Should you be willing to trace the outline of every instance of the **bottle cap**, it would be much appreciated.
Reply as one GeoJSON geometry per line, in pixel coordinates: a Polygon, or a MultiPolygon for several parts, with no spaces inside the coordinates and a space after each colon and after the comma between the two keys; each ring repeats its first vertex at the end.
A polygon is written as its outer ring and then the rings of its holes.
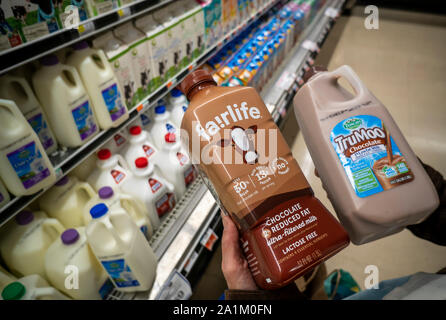
{"type": "Polygon", "coordinates": [[[107,213],[108,211],[108,210],[107,206],[103,203],[99,203],[92,208],[90,209],[90,213],[93,219],[96,219],[101,217],[107,213]]]}
{"type": "Polygon", "coordinates": [[[85,49],[89,47],[87,42],[85,41],[82,41],[78,42],[72,45],[72,48],[75,50],[81,50],[85,49]]]}
{"type": "Polygon", "coordinates": [[[67,229],[62,233],[61,238],[62,242],[66,245],[69,245],[74,243],[78,240],[79,236],[79,234],[77,230],[75,229],[67,229]]]}
{"type": "Polygon", "coordinates": [[[167,108],[163,105],[158,105],[160,106],[156,106],[155,109],[155,113],[158,114],[164,114],[166,109],[167,108]]]}
{"type": "Polygon", "coordinates": [[[179,89],[175,88],[171,91],[171,96],[177,98],[175,97],[179,97],[183,94],[182,93],[179,89]]]}
{"type": "Polygon", "coordinates": [[[32,222],[34,218],[34,215],[32,211],[26,210],[24,210],[17,214],[16,218],[15,218],[17,223],[20,225],[26,225],[32,222]]]}
{"type": "Polygon", "coordinates": [[[26,288],[25,287],[22,283],[18,282],[12,282],[5,287],[2,292],[2,298],[5,300],[19,300],[24,296],[26,292],[26,288]]]}
{"type": "Polygon", "coordinates": [[[106,187],[103,187],[98,190],[98,194],[101,200],[102,199],[107,199],[111,198],[114,194],[114,192],[112,188],[108,186],[104,186],[106,187]]]}
{"type": "Polygon", "coordinates": [[[317,73],[327,71],[327,70],[328,69],[323,66],[311,66],[309,70],[304,73],[303,78],[304,83],[307,83],[308,80],[317,73]]]}
{"type": "Polygon", "coordinates": [[[69,180],[68,176],[65,176],[63,177],[54,184],[57,186],[62,186],[68,183],[69,181],[69,180]]]}
{"type": "Polygon", "coordinates": [[[51,66],[56,65],[59,63],[59,59],[58,58],[55,54],[50,54],[45,56],[40,59],[40,63],[45,66],[51,66]]]}
{"type": "Polygon", "coordinates": [[[203,69],[199,69],[192,72],[184,79],[180,85],[180,89],[186,96],[189,101],[190,99],[189,95],[194,88],[199,85],[208,82],[206,83],[211,83],[215,85],[217,85],[215,81],[209,71],[203,69]]]}
{"type": "Polygon", "coordinates": [[[140,134],[142,130],[140,126],[132,126],[129,130],[130,134],[136,136],[134,135],[138,135],[140,134]]]}
{"type": "Polygon", "coordinates": [[[111,151],[108,149],[101,149],[98,153],[97,155],[98,159],[103,160],[109,159],[111,156],[111,151]]]}
{"type": "Polygon", "coordinates": [[[135,159],[135,165],[136,167],[141,169],[142,168],[146,168],[148,166],[148,162],[147,158],[143,157],[142,157],[135,159]]]}

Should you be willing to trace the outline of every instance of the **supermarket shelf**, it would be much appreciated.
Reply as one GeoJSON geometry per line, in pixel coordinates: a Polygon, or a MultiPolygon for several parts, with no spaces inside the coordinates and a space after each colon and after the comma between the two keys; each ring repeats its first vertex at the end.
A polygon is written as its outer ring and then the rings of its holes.
{"type": "MultiPolygon", "coordinates": [[[[50,155],[50,159],[56,171],[58,179],[67,174],[89,156],[104,145],[117,133],[135,121],[139,114],[146,111],[154,105],[157,101],[165,96],[193,70],[207,61],[224,45],[238,35],[243,30],[260,18],[281,0],[277,0],[261,9],[254,15],[245,21],[219,41],[209,48],[194,61],[175,76],[141,101],[129,111],[129,119],[116,128],[112,128],[108,130],[99,132],[94,138],[84,145],[78,148],[58,150],[55,154],[50,155]]],[[[6,205],[0,209],[0,227],[19,212],[25,208],[42,194],[46,189],[38,192],[30,196],[15,197],[6,205]]],[[[150,6],[150,11],[154,8],[150,6]]],[[[163,4],[167,3],[164,0],[163,4]]]]}
{"type": "Polygon", "coordinates": [[[175,0],[140,0],[83,21],[77,27],[70,29],[63,29],[49,34],[45,36],[22,44],[16,47],[0,52],[0,75],[22,65],[80,41],[107,30],[115,26],[150,12],[175,0]]]}

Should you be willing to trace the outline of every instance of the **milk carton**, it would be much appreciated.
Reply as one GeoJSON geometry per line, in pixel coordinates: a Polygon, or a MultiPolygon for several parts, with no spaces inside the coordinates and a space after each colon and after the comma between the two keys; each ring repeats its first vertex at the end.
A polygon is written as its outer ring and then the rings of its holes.
{"type": "Polygon", "coordinates": [[[86,1],[70,0],[58,0],[58,14],[59,26],[62,28],[66,28],[68,29],[76,27],[79,23],[88,19],[89,15],[86,1]]]}
{"type": "Polygon", "coordinates": [[[100,15],[108,12],[119,7],[119,3],[118,0],[85,0],[87,5],[88,12],[91,17],[100,15]]]}
{"type": "MultiPolygon", "coordinates": [[[[0,27],[0,52],[19,45],[23,43],[16,21],[15,15],[20,13],[15,10],[11,4],[11,0],[2,0],[0,4],[0,14],[3,18],[0,27]]],[[[22,9],[18,10],[21,11],[22,9]]]]}

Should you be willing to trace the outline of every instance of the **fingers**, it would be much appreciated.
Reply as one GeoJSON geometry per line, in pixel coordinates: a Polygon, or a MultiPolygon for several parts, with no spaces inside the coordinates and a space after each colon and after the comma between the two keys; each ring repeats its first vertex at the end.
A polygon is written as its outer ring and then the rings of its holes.
{"type": "Polygon", "coordinates": [[[229,275],[237,271],[242,266],[241,251],[239,243],[239,234],[237,229],[235,225],[229,216],[224,216],[222,217],[224,228],[222,238],[222,270],[224,274],[229,275]]]}

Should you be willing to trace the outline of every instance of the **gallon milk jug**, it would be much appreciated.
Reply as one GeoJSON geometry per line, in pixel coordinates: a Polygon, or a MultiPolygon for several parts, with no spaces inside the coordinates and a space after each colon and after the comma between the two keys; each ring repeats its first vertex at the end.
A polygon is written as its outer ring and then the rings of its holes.
{"type": "Polygon", "coordinates": [[[0,267],[0,292],[10,283],[16,281],[16,278],[7,271],[1,266],[0,267]]]}
{"type": "Polygon", "coordinates": [[[44,212],[40,211],[33,212],[25,210],[19,213],[7,226],[7,232],[3,232],[0,244],[0,252],[5,263],[12,272],[18,276],[36,274],[45,277],[44,256],[47,249],[56,238],[63,232],[64,228],[58,220],[52,218],[48,218],[44,212]]]}
{"type": "Polygon", "coordinates": [[[147,131],[142,130],[140,126],[132,126],[129,130],[130,136],[129,143],[123,150],[122,154],[124,158],[129,165],[132,171],[136,169],[135,162],[136,158],[145,157],[153,163],[159,166],[159,162],[163,160],[158,157],[159,153],[156,148],[149,140],[147,131]]]}
{"type": "Polygon", "coordinates": [[[117,127],[129,117],[127,111],[118,83],[118,81],[103,51],[89,48],[86,41],[77,42],[73,47],[74,50],[65,63],[76,68],[84,84],[90,98],[95,115],[100,128],[105,130],[111,127],[117,127]]]}
{"type": "Polygon", "coordinates": [[[122,156],[118,154],[112,155],[109,149],[101,149],[97,154],[96,168],[87,179],[87,181],[97,192],[101,187],[108,186],[120,186],[129,176],[131,174],[128,166],[122,156]]]}
{"type": "Polygon", "coordinates": [[[349,66],[343,66],[331,72],[314,69],[305,76],[308,80],[295,96],[294,105],[297,119],[310,153],[324,186],[341,222],[347,230],[354,244],[363,244],[403,230],[405,226],[419,223],[435,210],[439,204],[438,195],[430,179],[389,112],[382,104],[367,88],[349,66]],[[337,81],[341,78],[345,78],[354,90],[354,95],[344,89],[337,81]]]}
{"type": "Polygon", "coordinates": [[[155,278],[157,262],[156,256],[143,235],[130,217],[124,210],[116,208],[109,209],[105,204],[101,203],[93,207],[90,212],[93,219],[86,228],[88,242],[93,252],[107,272],[109,277],[115,286],[117,290],[130,292],[137,291],[145,291],[151,288],[155,278]],[[112,215],[110,210],[115,211],[112,215]]]}
{"type": "Polygon", "coordinates": [[[149,42],[144,41],[146,37],[144,33],[134,27],[132,21],[131,21],[119,26],[113,31],[116,37],[126,44],[129,48],[132,54],[132,61],[133,71],[136,82],[135,84],[138,100],[141,100],[145,98],[149,92],[149,85],[152,75],[152,61],[149,49],[149,42]]]}
{"type": "Polygon", "coordinates": [[[78,178],[78,180],[82,181],[86,181],[89,176],[95,170],[96,166],[97,155],[93,153],[93,154],[90,155],[73,169],[70,173],[71,176],[74,176],[78,178]]]}
{"type": "Polygon", "coordinates": [[[150,219],[155,231],[160,225],[159,217],[171,211],[176,203],[173,186],[159,175],[154,165],[148,161],[145,157],[135,159],[135,170],[133,170],[133,177],[127,181],[122,186],[122,190],[126,193],[131,195],[143,202],[148,210],[150,219]]]}
{"type": "Polygon", "coordinates": [[[197,174],[187,154],[182,147],[179,137],[179,131],[169,119],[169,114],[164,105],[154,107],[154,118],[149,129],[149,133],[160,153],[159,157],[163,160],[159,162],[160,168],[167,180],[174,184],[175,192],[178,200],[185,193],[187,186],[191,184],[195,179],[197,174]]]}
{"type": "Polygon", "coordinates": [[[35,274],[20,278],[16,281],[11,283],[4,288],[1,294],[3,300],[69,300],[69,298],[64,295],[54,288],[50,286],[46,280],[39,275],[35,274]]]}
{"type": "Polygon", "coordinates": [[[10,196],[8,190],[7,192],[6,188],[0,178],[0,208],[1,208],[7,204],[10,200],[10,196]]]}
{"type": "Polygon", "coordinates": [[[0,78],[0,97],[3,98],[14,101],[33,129],[39,138],[47,154],[50,154],[57,150],[57,143],[53,133],[48,124],[47,118],[43,111],[30,86],[24,77],[6,75],[1,77],[0,78]]]}
{"type": "Polygon", "coordinates": [[[59,143],[70,148],[82,145],[91,139],[99,130],[92,107],[91,102],[89,98],[78,73],[74,67],[60,64],[55,55],[49,55],[41,59],[42,66],[33,76],[32,81],[36,94],[42,105],[48,118],[51,127],[55,134],[59,143]]]}
{"type": "Polygon", "coordinates": [[[110,150],[112,154],[121,153],[122,149],[128,144],[129,134],[128,136],[127,128],[124,128],[115,134],[113,136],[103,147],[110,150]]]}
{"type": "Polygon", "coordinates": [[[340,251],[349,244],[348,235],[339,223],[314,196],[313,192],[292,154],[285,140],[257,91],[251,87],[218,87],[209,71],[197,70],[187,76],[181,84],[181,89],[190,102],[182,122],[182,129],[187,131],[189,138],[182,140],[201,172],[212,193],[226,214],[230,216],[238,228],[251,273],[258,286],[264,289],[280,288],[306,273],[320,263],[340,251]]]}
{"type": "Polygon", "coordinates": [[[74,299],[85,300],[101,300],[106,295],[101,289],[108,278],[107,274],[100,264],[88,245],[84,226],[76,229],[66,229],[59,238],[51,244],[46,253],[45,258],[45,267],[48,280],[58,290],[74,299]],[[72,288],[72,286],[67,286],[66,283],[70,273],[65,273],[66,269],[74,274],[74,268],[77,268],[77,286],[72,288]]]}
{"type": "MultiPolygon", "coordinates": [[[[121,192],[116,188],[114,189],[111,187],[107,186],[99,189],[97,197],[93,198],[85,205],[84,212],[84,224],[87,226],[92,219],[90,212],[91,208],[100,203],[105,203],[110,208],[115,208],[115,207],[123,209],[131,217],[147,239],[150,239],[153,234],[153,229],[148,212],[144,204],[136,198],[121,192]]],[[[114,214],[112,210],[110,214],[114,214]]]]}
{"type": "Polygon", "coordinates": [[[17,196],[30,195],[35,193],[42,189],[47,187],[54,183],[56,178],[53,166],[49,160],[39,139],[16,105],[13,101],[0,99],[0,176],[6,187],[11,193],[17,196]]]}
{"type": "Polygon", "coordinates": [[[133,72],[131,52],[127,45],[115,37],[111,30],[94,39],[92,42],[95,49],[102,49],[106,55],[120,84],[121,89],[124,94],[125,102],[129,108],[136,104],[139,100],[136,94],[136,78],[133,72]]]}
{"type": "Polygon", "coordinates": [[[84,207],[88,201],[96,196],[96,193],[92,187],[86,182],[82,182],[73,176],[71,177],[65,176],[52,187],[39,198],[39,202],[40,208],[50,216],[59,220],[65,228],[76,228],[84,225],[83,216],[84,207]]]}
{"type": "Polygon", "coordinates": [[[180,90],[174,88],[171,92],[169,100],[169,105],[170,119],[178,129],[179,128],[181,127],[181,122],[188,105],[188,103],[186,97],[182,94],[180,90]]]}

